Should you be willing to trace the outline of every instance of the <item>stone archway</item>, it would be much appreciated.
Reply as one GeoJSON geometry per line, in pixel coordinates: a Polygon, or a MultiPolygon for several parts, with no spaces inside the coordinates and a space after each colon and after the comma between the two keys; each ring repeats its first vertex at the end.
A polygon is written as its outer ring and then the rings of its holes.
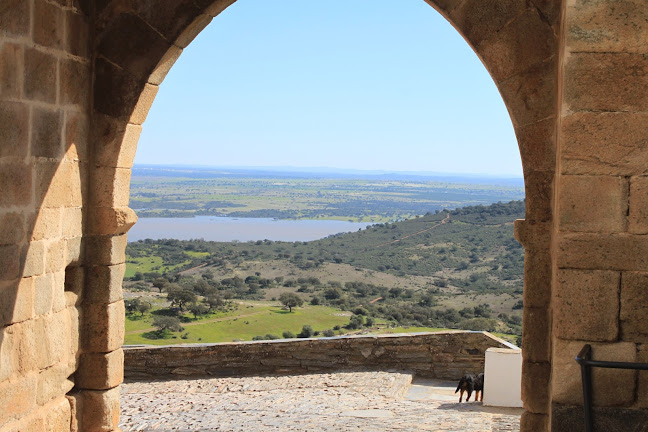
{"type": "MultiPolygon", "coordinates": [[[[545,282],[551,279],[551,232],[556,151],[559,9],[554,2],[521,2],[517,0],[468,0],[461,2],[442,0],[425,0],[448,20],[462,35],[482,60],[498,87],[509,111],[518,139],[523,164],[527,198],[526,219],[516,223],[516,235],[526,248],[525,276],[524,381],[548,389],[550,385],[550,291],[545,282]]],[[[134,213],[127,207],[130,172],[141,128],[162,80],[190,41],[234,0],[207,1],[107,2],[97,10],[93,129],[95,154],[91,183],[93,201],[90,215],[93,243],[102,244],[112,258],[107,261],[87,264],[93,271],[114,274],[123,261],[125,234],[135,221],[134,213]]],[[[548,428],[549,392],[524,391],[525,412],[522,430],[538,430],[548,428]]],[[[109,331],[118,337],[120,323],[110,320],[109,331]]],[[[115,289],[119,273],[105,282],[115,289]]]]}

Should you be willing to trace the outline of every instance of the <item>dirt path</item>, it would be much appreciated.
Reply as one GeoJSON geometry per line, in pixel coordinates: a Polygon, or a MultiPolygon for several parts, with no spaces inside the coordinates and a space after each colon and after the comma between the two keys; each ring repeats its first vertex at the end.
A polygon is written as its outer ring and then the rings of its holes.
{"type": "MultiPolygon", "coordinates": [[[[263,311],[255,312],[253,313],[235,316],[229,317],[216,318],[208,320],[199,321],[183,324],[183,328],[184,327],[199,325],[208,323],[219,322],[236,319],[248,317],[265,313],[268,311],[263,311]]],[[[155,330],[157,329],[153,327],[148,328],[126,332],[125,334],[139,334],[155,330]]]]}
{"type": "Polygon", "coordinates": [[[415,233],[405,236],[395,240],[377,245],[376,248],[392,244],[399,242],[404,239],[412,237],[429,231],[448,222],[450,219],[450,213],[448,213],[446,217],[440,223],[433,226],[424,230],[419,231],[415,233]]]}
{"type": "Polygon", "coordinates": [[[208,265],[207,263],[203,263],[203,264],[196,266],[180,272],[177,273],[180,275],[182,275],[193,270],[200,269],[198,268],[204,267],[208,265]]]}

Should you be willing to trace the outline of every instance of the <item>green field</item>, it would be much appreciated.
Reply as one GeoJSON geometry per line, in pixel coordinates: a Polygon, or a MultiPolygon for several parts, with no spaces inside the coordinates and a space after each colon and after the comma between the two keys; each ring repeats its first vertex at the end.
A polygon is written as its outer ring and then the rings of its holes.
{"type": "MultiPolygon", "coordinates": [[[[251,340],[255,336],[262,336],[269,333],[280,337],[284,331],[290,331],[296,334],[300,332],[303,325],[307,324],[312,326],[315,331],[330,329],[337,325],[343,326],[349,322],[349,314],[343,314],[339,309],[323,306],[309,306],[293,309],[292,313],[282,309],[277,305],[271,305],[266,302],[244,302],[233,312],[207,315],[198,320],[183,324],[185,331],[177,332],[167,339],[150,339],[150,332],[152,325],[153,315],[147,313],[143,319],[137,317],[133,319],[127,316],[125,344],[146,344],[163,345],[177,343],[202,343],[231,342],[235,340],[251,340]],[[181,338],[181,334],[189,334],[185,339],[181,338]]],[[[190,313],[184,315],[190,318],[190,313]]]]}

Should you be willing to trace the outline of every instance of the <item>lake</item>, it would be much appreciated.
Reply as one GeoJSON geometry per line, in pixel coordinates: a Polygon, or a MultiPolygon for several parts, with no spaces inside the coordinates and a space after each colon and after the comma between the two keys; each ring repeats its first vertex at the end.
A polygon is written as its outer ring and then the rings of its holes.
{"type": "Polygon", "coordinates": [[[268,218],[240,218],[205,216],[198,216],[193,218],[140,218],[133,228],[128,232],[128,242],[146,239],[155,239],[170,238],[183,240],[198,239],[227,242],[232,241],[253,241],[266,239],[276,241],[309,241],[323,238],[335,234],[354,231],[372,224],[330,220],[279,220],[268,218]]]}

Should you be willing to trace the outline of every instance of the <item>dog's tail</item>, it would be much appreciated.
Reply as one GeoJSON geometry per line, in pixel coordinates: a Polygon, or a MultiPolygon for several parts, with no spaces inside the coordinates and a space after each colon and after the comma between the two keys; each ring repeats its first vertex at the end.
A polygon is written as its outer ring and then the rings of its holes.
{"type": "Polygon", "coordinates": [[[459,392],[459,391],[464,383],[465,381],[464,377],[462,377],[459,382],[457,387],[455,391],[455,393],[459,392]]]}

